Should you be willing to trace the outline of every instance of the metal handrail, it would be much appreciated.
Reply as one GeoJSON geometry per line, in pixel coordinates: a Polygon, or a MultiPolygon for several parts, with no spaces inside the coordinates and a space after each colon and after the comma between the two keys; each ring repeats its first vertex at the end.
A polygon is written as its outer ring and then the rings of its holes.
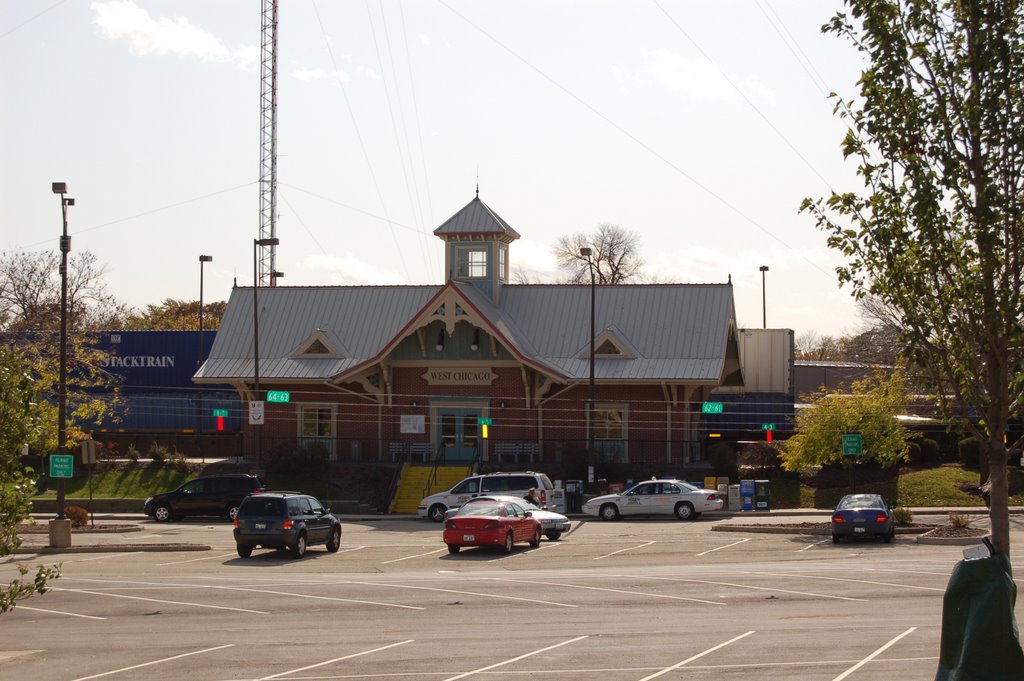
{"type": "Polygon", "coordinates": [[[439,465],[445,461],[445,446],[443,440],[439,445],[434,457],[432,467],[423,491],[423,497],[429,496],[432,492],[433,488],[437,481],[437,470],[439,465]]]}
{"type": "Polygon", "coordinates": [[[400,455],[397,462],[397,466],[394,471],[389,486],[388,497],[388,511],[390,512],[397,493],[403,471],[405,467],[408,454],[403,451],[400,455]]]}

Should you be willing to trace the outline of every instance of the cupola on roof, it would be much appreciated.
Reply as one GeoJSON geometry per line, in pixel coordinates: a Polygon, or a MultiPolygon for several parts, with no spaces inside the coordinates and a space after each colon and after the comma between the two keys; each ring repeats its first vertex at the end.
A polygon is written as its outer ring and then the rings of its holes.
{"type": "Polygon", "coordinates": [[[507,242],[520,238],[519,234],[502,218],[477,196],[473,200],[447,220],[432,233],[437,236],[444,239],[451,237],[474,235],[485,235],[496,236],[499,240],[507,242]]]}

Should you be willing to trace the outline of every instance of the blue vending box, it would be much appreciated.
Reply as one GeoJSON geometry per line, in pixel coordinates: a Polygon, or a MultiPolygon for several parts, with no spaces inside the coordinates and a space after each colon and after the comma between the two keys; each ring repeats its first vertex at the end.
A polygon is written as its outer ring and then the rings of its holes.
{"type": "Polygon", "coordinates": [[[740,480],[740,494],[743,511],[754,511],[754,504],[755,482],[752,480],[740,480]]]}

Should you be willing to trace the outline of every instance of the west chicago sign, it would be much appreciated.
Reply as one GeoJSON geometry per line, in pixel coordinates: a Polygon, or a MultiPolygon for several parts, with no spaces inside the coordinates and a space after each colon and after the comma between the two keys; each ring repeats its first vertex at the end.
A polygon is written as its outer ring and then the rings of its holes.
{"type": "Polygon", "coordinates": [[[459,367],[438,367],[429,369],[421,376],[430,385],[490,385],[498,376],[489,368],[459,367]]]}

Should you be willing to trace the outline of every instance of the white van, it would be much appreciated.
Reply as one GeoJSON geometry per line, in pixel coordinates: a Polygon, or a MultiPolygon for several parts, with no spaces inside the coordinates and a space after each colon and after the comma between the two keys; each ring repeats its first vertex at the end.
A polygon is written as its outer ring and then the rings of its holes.
{"type": "Polygon", "coordinates": [[[428,496],[421,501],[417,510],[419,517],[428,518],[436,522],[444,521],[446,510],[459,507],[468,500],[478,496],[495,495],[525,496],[532,487],[540,498],[540,506],[545,508],[551,499],[554,486],[546,474],[527,471],[510,473],[490,473],[474,475],[466,478],[447,491],[428,496]]]}

